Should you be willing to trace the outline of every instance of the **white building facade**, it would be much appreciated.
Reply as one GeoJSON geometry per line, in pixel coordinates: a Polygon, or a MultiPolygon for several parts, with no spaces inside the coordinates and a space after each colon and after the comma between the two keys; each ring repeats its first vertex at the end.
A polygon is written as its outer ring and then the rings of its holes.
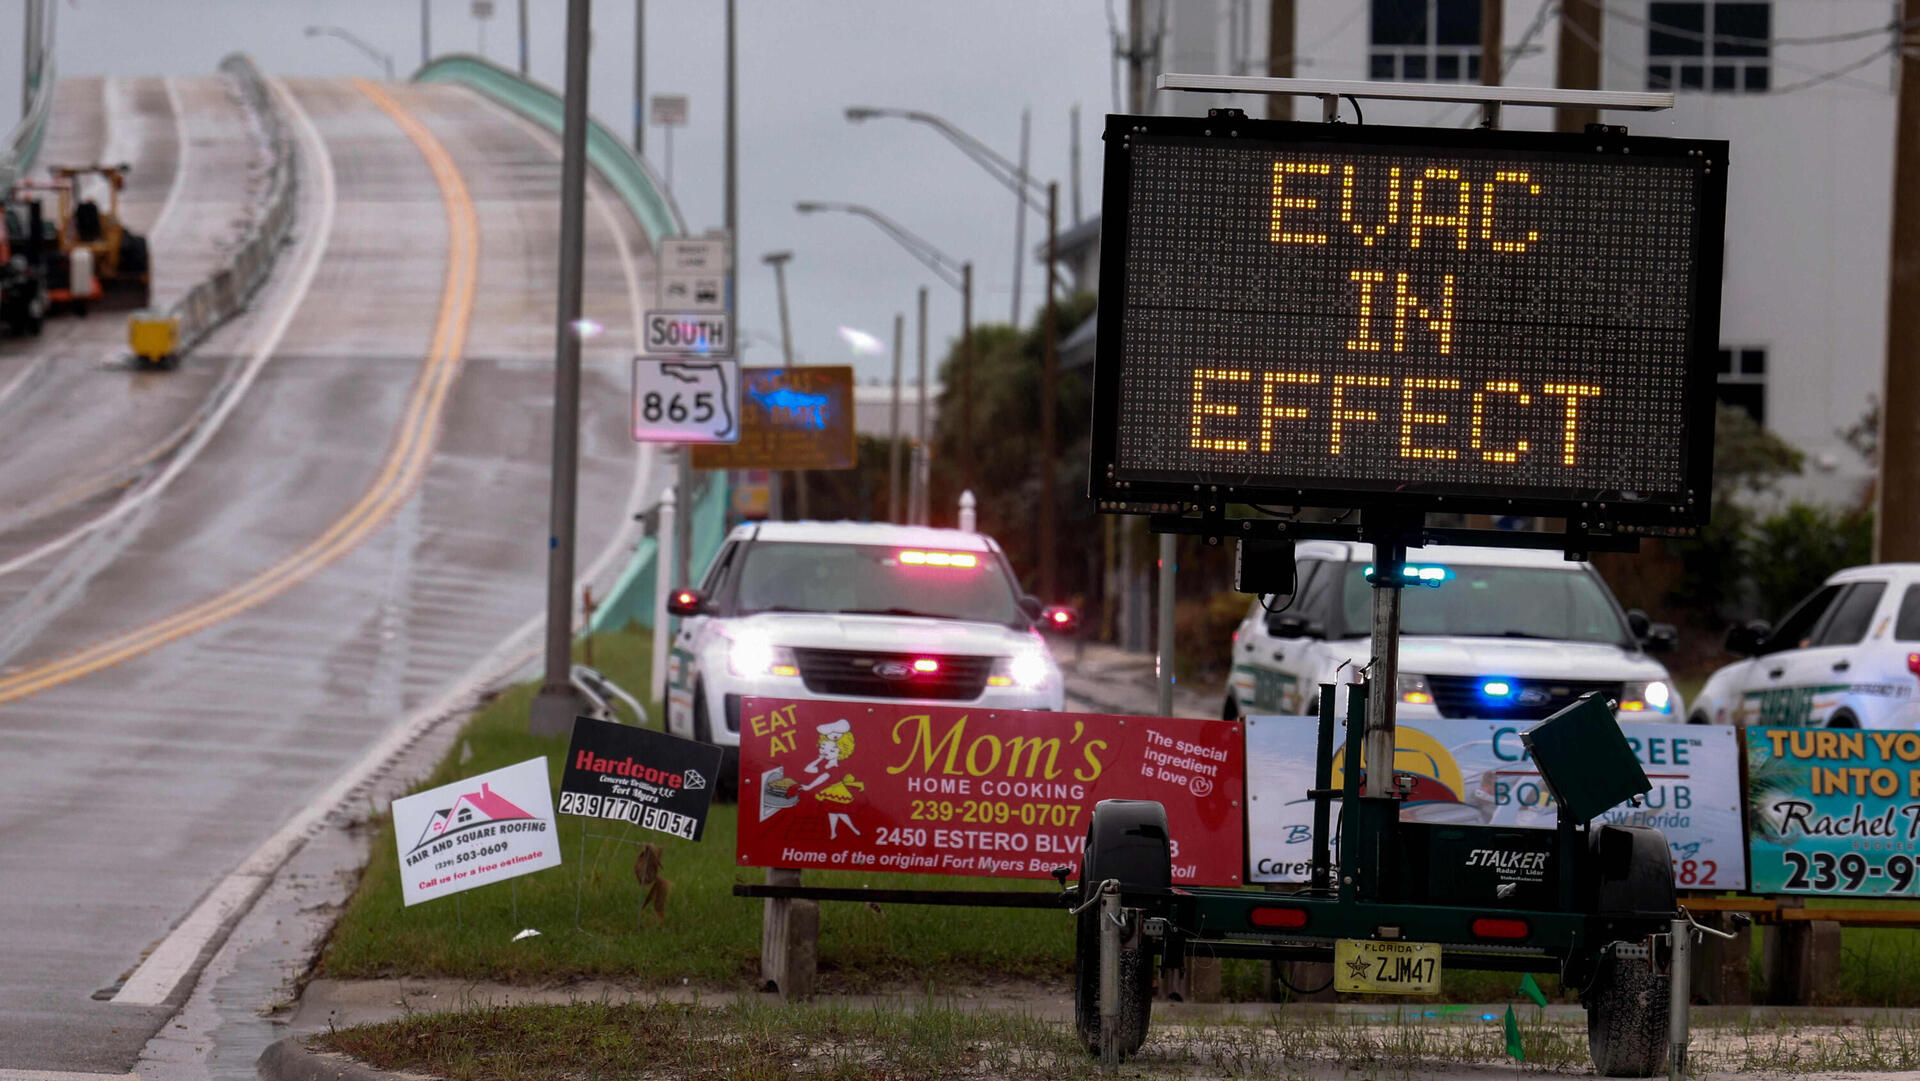
{"type": "MultiPolygon", "coordinates": [[[[1880,392],[1885,360],[1898,6],[1889,0],[1486,0],[1504,3],[1505,84],[1546,87],[1555,83],[1560,5],[1600,4],[1603,90],[1672,90],[1677,107],[1661,113],[1603,113],[1602,120],[1640,134],[1728,140],[1731,154],[1721,325],[1721,399],[1741,406],[1807,455],[1807,470],[1789,494],[1833,504],[1856,500],[1871,470],[1839,434],[1860,421],[1880,392]]],[[[1479,82],[1481,0],[1296,0],[1295,75],[1304,78],[1479,82]]],[[[1166,12],[1159,70],[1185,73],[1266,74],[1269,0],[1175,0],[1166,12]]],[[[1470,125],[1478,119],[1471,107],[1363,102],[1367,123],[1470,125]]],[[[1265,100],[1159,91],[1153,111],[1193,115],[1213,105],[1234,105],[1254,116],[1268,115],[1265,100]]],[[[1508,108],[1501,122],[1511,128],[1550,129],[1555,119],[1548,110],[1508,108]]],[[[1294,110],[1299,119],[1318,119],[1320,103],[1305,99],[1294,110]]],[[[1342,119],[1354,121],[1353,106],[1342,104],[1342,119]]]]}

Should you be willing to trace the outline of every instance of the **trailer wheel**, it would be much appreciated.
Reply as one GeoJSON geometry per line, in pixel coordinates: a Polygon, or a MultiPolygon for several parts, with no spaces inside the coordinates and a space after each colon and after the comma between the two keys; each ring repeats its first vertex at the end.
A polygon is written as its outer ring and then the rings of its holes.
{"type": "Polygon", "coordinates": [[[1590,1053],[1596,1074],[1610,1077],[1651,1077],[1666,1074],[1668,1066],[1670,982],[1641,960],[1623,960],[1609,954],[1600,959],[1593,982],[1583,997],[1587,1009],[1590,1053]]]}
{"type": "MultiPolygon", "coordinates": [[[[1164,888],[1171,886],[1171,858],[1164,807],[1153,801],[1107,800],[1097,804],[1089,826],[1080,877],[1082,891],[1093,891],[1107,879],[1117,879],[1125,885],[1164,888]]],[[[1123,932],[1120,965],[1120,1046],[1122,1055],[1132,1055],[1143,1045],[1150,1025],[1154,959],[1141,934],[1137,917],[1123,932]]],[[[1078,1036],[1091,1054],[1100,1054],[1100,972],[1099,959],[1100,907],[1097,903],[1076,917],[1075,1019],[1078,1036]]]]}

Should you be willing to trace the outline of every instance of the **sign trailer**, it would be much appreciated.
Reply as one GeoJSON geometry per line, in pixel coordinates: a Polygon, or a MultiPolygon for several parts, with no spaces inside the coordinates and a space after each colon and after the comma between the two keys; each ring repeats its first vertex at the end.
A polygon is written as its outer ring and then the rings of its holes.
{"type": "Polygon", "coordinates": [[[1604,698],[1591,694],[1516,737],[1553,810],[1551,831],[1499,825],[1464,801],[1403,816],[1403,806],[1445,784],[1395,739],[1398,635],[1408,549],[1444,540],[1582,551],[1637,548],[1640,536],[1692,536],[1708,519],[1727,147],[1720,142],[1635,137],[1601,124],[1573,134],[1494,131],[1502,104],[1670,108],[1671,95],[1163,75],[1166,87],[1320,96],[1328,123],[1268,122],[1220,108],[1203,118],[1108,117],[1089,492],[1106,512],[1150,514],[1154,530],[1240,540],[1243,590],[1291,593],[1292,540],[1319,537],[1372,543],[1372,657],[1341,695],[1322,687],[1311,772],[1282,793],[1256,784],[1259,801],[1305,801],[1305,892],[1280,895],[1175,882],[1173,846],[1193,843],[1154,801],[1109,799],[1094,809],[1078,885],[1067,893],[1077,917],[1076,1022],[1082,1041],[1111,1065],[1145,1041],[1154,966],[1181,967],[1189,955],[1337,962],[1347,989],[1430,993],[1447,967],[1552,972],[1583,992],[1597,1074],[1645,1076],[1667,1065],[1670,1038],[1684,1073],[1686,948],[1698,930],[1676,903],[1673,852],[1658,828],[1602,820],[1654,788],[1604,698]],[[1480,102],[1488,126],[1475,130],[1333,124],[1342,96],[1480,102]],[[1428,527],[1430,511],[1564,519],[1564,530],[1527,534],[1428,527]],[[1266,517],[1227,517],[1230,503],[1266,517]],[[1668,1010],[1669,979],[1683,991],[1668,1010]]]}

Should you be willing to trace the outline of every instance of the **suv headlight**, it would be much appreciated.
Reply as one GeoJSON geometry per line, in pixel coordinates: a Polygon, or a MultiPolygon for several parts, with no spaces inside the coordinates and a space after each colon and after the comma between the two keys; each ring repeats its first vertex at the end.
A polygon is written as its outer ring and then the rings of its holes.
{"type": "Polygon", "coordinates": [[[1672,709],[1672,690],[1665,681],[1656,680],[1643,682],[1629,682],[1624,684],[1619,708],[1623,712],[1643,712],[1670,713],[1672,709]]]}
{"type": "Polygon", "coordinates": [[[1397,677],[1397,687],[1399,699],[1402,703],[1417,705],[1429,705],[1433,703],[1433,697],[1424,675],[1418,674],[1399,673],[1397,677]]]}
{"type": "Polygon", "coordinates": [[[1053,677],[1054,667],[1048,654],[1040,650],[1035,649],[1021,651],[1009,656],[997,659],[988,677],[988,685],[999,687],[1016,687],[1027,690],[1036,690],[1047,686],[1053,677]]]}
{"type": "Polygon", "coordinates": [[[729,639],[728,652],[728,667],[732,675],[742,677],[782,676],[793,677],[800,675],[797,662],[790,648],[773,644],[760,634],[742,634],[729,639]]]}

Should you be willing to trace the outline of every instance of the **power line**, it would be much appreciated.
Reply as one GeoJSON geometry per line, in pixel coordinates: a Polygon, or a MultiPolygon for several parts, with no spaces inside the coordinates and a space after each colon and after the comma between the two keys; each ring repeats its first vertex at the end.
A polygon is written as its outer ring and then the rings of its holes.
{"type": "MultiPolygon", "coordinates": [[[[1884,57],[1900,51],[1900,46],[1897,40],[1849,64],[1822,73],[1802,81],[1776,88],[1769,93],[1776,96],[1802,90],[1841,78],[1884,57]]],[[[1874,90],[1885,90],[1881,86],[1874,90]]]]}

